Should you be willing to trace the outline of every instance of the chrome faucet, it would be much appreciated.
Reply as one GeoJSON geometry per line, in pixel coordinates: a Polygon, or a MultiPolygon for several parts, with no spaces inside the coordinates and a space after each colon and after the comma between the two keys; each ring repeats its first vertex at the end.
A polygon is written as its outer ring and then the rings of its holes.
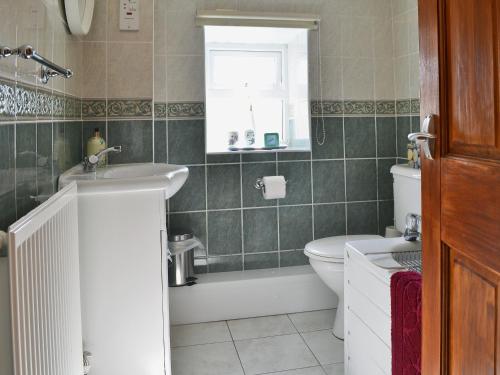
{"type": "Polygon", "coordinates": [[[421,216],[416,214],[410,213],[409,212],[406,216],[406,222],[404,235],[404,239],[407,241],[414,241],[421,240],[420,225],[421,227],[421,216]]]}
{"type": "Polygon", "coordinates": [[[101,157],[111,152],[120,153],[122,150],[122,146],[113,146],[108,148],[107,148],[95,154],[88,156],[85,157],[83,163],[85,172],[95,172],[97,166],[101,157]]]}

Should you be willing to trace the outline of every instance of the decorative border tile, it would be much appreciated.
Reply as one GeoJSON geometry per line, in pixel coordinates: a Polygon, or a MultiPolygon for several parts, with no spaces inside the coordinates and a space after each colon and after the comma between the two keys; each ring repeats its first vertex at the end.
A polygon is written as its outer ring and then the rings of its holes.
{"type": "MultiPolygon", "coordinates": [[[[149,99],[81,99],[60,93],[7,80],[0,80],[0,121],[11,121],[16,118],[24,120],[31,119],[93,118],[149,118],[153,117],[177,119],[188,118],[205,118],[205,104],[201,102],[186,102],[154,103],[149,99]]],[[[339,100],[311,101],[311,116],[363,115],[388,114],[418,114],[420,110],[420,102],[418,98],[392,101],[388,100],[375,101],[339,100]]]]}
{"type": "Polygon", "coordinates": [[[114,118],[119,117],[152,117],[152,100],[144,99],[110,99],[107,103],[107,113],[108,117],[114,118]]]}
{"type": "Polygon", "coordinates": [[[322,116],[343,115],[343,101],[331,101],[326,100],[322,101],[311,101],[311,116],[322,116]]]}
{"type": "Polygon", "coordinates": [[[107,114],[106,108],[107,106],[106,99],[83,99],[82,102],[82,118],[105,118],[107,114]]]}
{"type": "Polygon", "coordinates": [[[81,118],[81,99],[42,88],[2,79],[0,82],[0,121],[11,121],[17,119],[24,121],[28,120],[45,119],[57,119],[72,118],[77,119],[81,118]]]}
{"type": "Polygon", "coordinates": [[[15,117],[16,111],[15,88],[15,85],[12,85],[4,81],[0,81],[0,119],[11,119],[15,117]]]}
{"type": "Polygon", "coordinates": [[[374,101],[344,101],[344,114],[349,115],[364,115],[375,114],[375,105],[374,101]]]}
{"type": "Polygon", "coordinates": [[[170,102],[167,106],[167,114],[168,118],[174,118],[201,117],[205,117],[205,104],[202,102],[170,102]]]}
{"type": "Polygon", "coordinates": [[[82,114],[82,101],[81,99],[69,96],[65,96],[64,99],[64,107],[65,117],[68,118],[81,118],[82,114]]]}
{"type": "MultiPolygon", "coordinates": [[[[18,83],[15,87],[16,117],[26,119],[36,118],[38,105],[44,107],[44,100],[37,100],[42,97],[43,93],[37,96],[37,92],[36,88],[32,88],[18,83]]],[[[48,109],[40,109],[40,113],[48,109]]]]}
{"type": "Polygon", "coordinates": [[[395,109],[396,105],[394,100],[379,100],[381,101],[376,101],[376,114],[395,114],[395,109]]]}
{"type": "Polygon", "coordinates": [[[154,112],[155,118],[159,119],[166,118],[167,114],[167,103],[157,102],[155,103],[154,104],[154,112]]]}
{"type": "Polygon", "coordinates": [[[412,99],[411,100],[411,113],[414,114],[420,114],[420,99],[418,98],[414,98],[412,99]]]}
{"type": "Polygon", "coordinates": [[[401,99],[396,101],[396,113],[399,114],[410,114],[411,112],[411,99],[401,99]]]}

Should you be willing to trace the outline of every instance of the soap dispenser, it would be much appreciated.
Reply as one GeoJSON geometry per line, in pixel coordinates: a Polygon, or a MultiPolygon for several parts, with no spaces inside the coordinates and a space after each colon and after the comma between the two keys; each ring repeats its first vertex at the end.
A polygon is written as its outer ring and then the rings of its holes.
{"type": "MultiPolygon", "coordinates": [[[[87,147],[86,152],[87,156],[89,156],[94,155],[103,150],[106,148],[106,143],[105,141],[100,134],[100,132],[99,128],[95,128],[93,136],[90,137],[87,142],[87,147]]],[[[98,163],[98,166],[102,166],[106,164],[106,159],[107,159],[106,155],[103,155],[100,159],[98,163]]]]}

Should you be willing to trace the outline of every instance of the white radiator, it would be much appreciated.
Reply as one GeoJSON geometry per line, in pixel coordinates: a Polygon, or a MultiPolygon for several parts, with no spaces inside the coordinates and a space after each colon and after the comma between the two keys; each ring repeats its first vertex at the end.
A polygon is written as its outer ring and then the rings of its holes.
{"type": "Polygon", "coordinates": [[[79,269],[77,188],[74,182],[62,190],[9,228],[9,261],[12,319],[12,327],[14,362],[14,375],[83,375],[79,269]]]}

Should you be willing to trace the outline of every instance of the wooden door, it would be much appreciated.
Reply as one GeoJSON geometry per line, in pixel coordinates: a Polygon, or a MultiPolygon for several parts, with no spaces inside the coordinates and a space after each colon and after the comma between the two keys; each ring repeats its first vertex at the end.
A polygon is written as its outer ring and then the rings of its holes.
{"type": "Polygon", "coordinates": [[[421,99],[421,115],[434,114],[436,139],[435,160],[424,160],[422,168],[423,220],[423,345],[422,375],[447,374],[480,375],[485,374],[500,374],[500,163],[500,0],[419,0],[421,99]]]}

